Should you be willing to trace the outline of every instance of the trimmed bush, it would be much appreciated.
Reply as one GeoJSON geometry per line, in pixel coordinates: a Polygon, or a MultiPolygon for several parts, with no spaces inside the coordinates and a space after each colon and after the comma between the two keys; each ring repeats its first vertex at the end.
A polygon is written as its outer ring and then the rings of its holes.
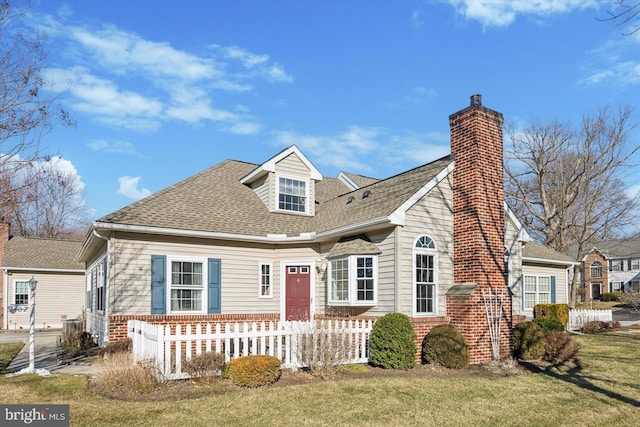
{"type": "Polygon", "coordinates": [[[538,325],[544,332],[548,332],[555,331],[562,332],[566,330],[562,323],[553,319],[539,318],[532,321],[538,325]]]}
{"type": "Polygon", "coordinates": [[[568,332],[561,332],[553,331],[545,334],[545,352],[544,359],[556,365],[562,365],[575,364],[575,363],[579,349],[579,345],[568,332]]]}
{"type": "Polygon", "coordinates": [[[608,292],[600,294],[599,300],[603,302],[615,302],[620,301],[620,293],[616,292],[608,292]]]}
{"type": "Polygon", "coordinates": [[[184,360],[182,363],[183,370],[189,374],[190,378],[199,378],[200,380],[205,382],[219,376],[225,362],[224,355],[220,353],[212,352],[206,352],[199,355],[192,356],[190,360],[184,360]]]}
{"type": "Polygon", "coordinates": [[[415,332],[412,324],[410,320],[406,315],[399,313],[388,313],[377,320],[372,329],[369,339],[370,349],[369,362],[371,365],[381,367],[385,369],[397,369],[406,370],[410,369],[415,365],[416,353],[415,332]]]}
{"type": "Polygon", "coordinates": [[[465,338],[455,325],[438,325],[431,330],[425,337],[422,344],[422,363],[437,364],[448,368],[459,369],[466,367],[469,362],[469,350],[465,338]]]}
{"type": "Polygon", "coordinates": [[[74,331],[67,335],[61,342],[61,346],[67,358],[85,354],[89,350],[97,346],[95,343],[91,334],[85,331],[74,331]]]}
{"type": "Polygon", "coordinates": [[[555,320],[559,322],[566,328],[569,320],[569,306],[566,304],[538,304],[534,306],[533,315],[534,313],[534,319],[550,319],[555,320]]]}
{"type": "Polygon", "coordinates": [[[537,360],[542,358],[545,353],[545,334],[537,323],[527,321],[517,324],[513,329],[513,353],[514,357],[524,360],[537,360]]]}
{"type": "Polygon", "coordinates": [[[250,355],[231,360],[227,365],[225,372],[226,376],[235,384],[239,386],[250,387],[258,387],[274,383],[281,377],[281,361],[274,357],[263,355],[250,355]]]}
{"type": "Polygon", "coordinates": [[[621,324],[617,321],[592,321],[584,323],[580,330],[583,333],[589,334],[605,332],[621,329],[621,324]]]}

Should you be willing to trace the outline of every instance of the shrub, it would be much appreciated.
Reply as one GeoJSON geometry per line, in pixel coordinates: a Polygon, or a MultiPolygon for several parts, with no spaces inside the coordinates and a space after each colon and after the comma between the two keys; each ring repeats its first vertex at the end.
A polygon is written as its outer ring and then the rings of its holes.
{"type": "Polygon", "coordinates": [[[96,390],[101,393],[107,395],[118,394],[133,395],[153,390],[161,384],[155,368],[150,360],[134,363],[131,354],[126,352],[116,352],[108,354],[100,363],[95,375],[95,379],[92,383],[96,390]]]}
{"type": "Polygon", "coordinates": [[[188,373],[191,378],[199,378],[203,381],[207,381],[219,376],[225,362],[224,355],[216,352],[206,352],[199,355],[192,356],[190,360],[184,360],[182,363],[183,370],[188,373]]]}
{"type": "Polygon", "coordinates": [[[568,332],[563,332],[553,331],[545,334],[545,352],[544,359],[556,365],[560,365],[575,364],[575,363],[579,349],[579,345],[568,332]]]}
{"type": "Polygon", "coordinates": [[[237,358],[229,362],[225,370],[226,376],[235,384],[239,386],[250,387],[257,387],[274,383],[280,378],[281,372],[281,361],[274,357],[263,355],[251,355],[237,358]]]}
{"type": "Polygon", "coordinates": [[[566,328],[569,320],[569,308],[567,304],[538,304],[534,306],[534,319],[550,319],[555,320],[559,322],[566,328]]]}
{"type": "Polygon", "coordinates": [[[619,321],[590,321],[585,323],[584,323],[580,329],[581,332],[589,334],[605,332],[610,331],[622,329],[619,321]]]}
{"type": "Polygon", "coordinates": [[[333,378],[337,373],[336,369],[339,364],[347,360],[352,349],[349,335],[345,333],[323,329],[320,323],[306,331],[301,331],[297,343],[297,348],[298,354],[301,360],[307,367],[312,375],[322,378],[333,378]]]}
{"type": "Polygon", "coordinates": [[[415,335],[413,325],[406,315],[399,313],[388,313],[378,319],[373,326],[369,339],[370,347],[369,361],[371,365],[381,367],[385,369],[399,369],[406,370],[410,369],[415,365],[416,353],[415,335]]]}
{"type": "Polygon", "coordinates": [[[620,301],[626,306],[636,311],[640,311],[640,292],[631,291],[633,292],[626,292],[620,295],[620,301]]]}
{"type": "Polygon", "coordinates": [[[85,331],[74,331],[69,334],[62,340],[61,345],[62,348],[67,357],[72,357],[84,354],[90,349],[97,346],[95,343],[91,334],[85,331]]]}
{"type": "Polygon", "coordinates": [[[533,320],[534,323],[538,324],[543,331],[544,332],[558,331],[561,332],[566,330],[562,323],[558,321],[553,319],[542,318],[538,318],[533,320]]]}
{"type": "Polygon", "coordinates": [[[607,293],[602,293],[599,298],[601,302],[615,302],[620,301],[620,293],[616,292],[605,292],[607,293]]]}
{"type": "Polygon", "coordinates": [[[523,322],[516,325],[513,329],[513,353],[515,358],[526,360],[537,360],[543,358],[545,351],[545,336],[540,326],[533,322],[523,322]]]}
{"type": "Polygon", "coordinates": [[[469,350],[465,338],[455,325],[438,325],[431,330],[425,337],[422,344],[422,363],[437,364],[449,368],[458,369],[466,367],[469,362],[469,350]]]}

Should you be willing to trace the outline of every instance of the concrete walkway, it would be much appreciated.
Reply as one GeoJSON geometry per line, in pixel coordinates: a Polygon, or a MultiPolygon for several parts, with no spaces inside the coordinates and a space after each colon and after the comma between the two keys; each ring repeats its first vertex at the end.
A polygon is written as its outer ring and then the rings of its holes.
{"type": "MultiPolygon", "coordinates": [[[[98,369],[93,360],[87,359],[67,364],[61,363],[60,359],[61,351],[59,343],[61,336],[61,332],[57,331],[47,331],[35,333],[35,361],[34,365],[36,370],[42,369],[54,373],[83,374],[92,375],[98,369]]],[[[0,342],[22,342],[25,344],[19,353],[9,365],[6,369],[17,372],[29,366],[29,333],[4,333],[0,335],[0,342]]]]}

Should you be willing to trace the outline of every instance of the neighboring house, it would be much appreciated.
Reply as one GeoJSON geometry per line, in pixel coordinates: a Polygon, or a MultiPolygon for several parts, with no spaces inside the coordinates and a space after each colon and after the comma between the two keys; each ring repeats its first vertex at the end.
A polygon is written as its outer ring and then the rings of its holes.
{"type": "Polygon", "coordinates": [[[527,318],[532,318],[534,305],[542,303],[569,303],[569,291],[571,272],[574,267],[579,264],[576,260],[564,254],[532,241],[523,244],[521,270],[517,272],[516,268],[509,268],[516,274],[510,275],[510,282],[515,284],[511,287],[514,293],[514,302],[513,309],[515,314],[523,315],[527,318]],[[511,282],[514,277],[516,282],[511,282]]]}
{"type": "Polygon", "coordinates": [[[584,292],[585,300],[598,299],[603,292],[627,292],[631,291],[640,292],[640,238],[598,242],[582,259],[580,282],[584,292]]]}
{"type": "Polygon", "coordinates": [[[504,204],[502,115],[482,106],[479,94],[472,97],[470,106],[450,116],[452,155],[383,180],[343,173],[336,178],[324,177],[296,146],[289,147],[260,165],[228,160],[93,222],[76,259],[87,265],[87,328],[101,344],[126,337],[128,319],[142,319],[149,322],[177,324],[245,320],[295,320],[332,316],[377,317],[390,312],[402,312],[411,318],[420,342],[428,330],[440,323],[456,323],[470,344],[472,363],[490,360],[492,352],[484,301],[498,297],[503,308],[500,336],[503,352],[508,352],[512,325],[511,292],[518,296],[521,280],[510,281],[505,261],[505,247],[514,272],[522,273],[522,243],[530,238],[504,204]]]}
{"type": "Polygon", "coordinates": [[[84,264],[74,260],[82,242],[76,241],[30,238],[13,236],[4,242],[3,258],[1,262],[3,290],[3,329],[28,329],[30,325],[30,302],[29,279],[37,279],[35,319],[36,328],[62,328],[62,320],[79,318],[84,314],[85,274],[84,264]]]}

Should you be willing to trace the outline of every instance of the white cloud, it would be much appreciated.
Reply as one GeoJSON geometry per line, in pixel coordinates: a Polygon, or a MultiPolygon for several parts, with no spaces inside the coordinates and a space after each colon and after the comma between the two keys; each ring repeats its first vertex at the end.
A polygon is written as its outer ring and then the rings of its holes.
{"type": "Polygon", "coordinates": [[[151,191],[145,188],[139,189],[137,188],[139,184],[141,177],[134,177],[124,176],[119,178],[118,177],[119,187],[116,193],[135,200],[137,200],[149,196],[151,193],[151,191]]]}
{"type": "Polygon", "coordinates": [[[387,169],[390,165],[401,171],[435,160],[449,153],[449,135],[436,133],[395,135],[389,135],[386,130],[378,128],[367,128],[360,126],[351,126],[343,132],[333,136],[320,136],[304,135],[291,131],[281,131],[276,133],[276,140],[279,145],[288,146],[295,144],[304,152],[309,154],[317,163],[349,172],[366,174],[382,178],[387,177],[376,176],[377,165],[370,163],[377,158],[387,169]]]}
{"type": "Polygon", "coordinates": [[[135,149],[134,145],[130,142],[117,140],[118,141],[109,141],[101,139],[99,140],[94,140],[90,141],[87,145],[92,149],[96,151],[101,151],[109,153],[121,154],[125,154],[137,156],[142,155],[139,151],[135,149]]]}
{"type": "Polygon", "coordinates": [[[259,123],[251,122],[240,122],[242,123],[237,123],[230,127],[229,130],[230,133],[242,135],[251,135],[256,134],[261,132],[262,127],[259,123]]]}
{"type": "Polygon", "coordinates": [[[537,17],[563,13],[567,13],[575,9],[583,9],[597,7],[602,3],[602,0],[448,0],[458,13],[467,19],[479,21],[485,29],[489,27],[504,27],[508,26],[514,22],[517,15],[532,15],[537,17]]]}
{"type": "MultiPolygon", "coordinates": [[[[140,131],[155,131],[164,123],[172,120],[195,124],[205,121],[219,122],[222,130],[247,132],[247,119],[242,112],[232,113],[214,99],[216,92],[251,92],[260,80],[271,83],[293,82],[292,76],[286,72],[283,66],[272,61],[268,54],[256,54],[238,46],[203,46],[209,48],[206,56],[179,49],[164,41],[148,40],[138,34],[110,25],[99,27],[73,25],[73,9],[67,8],[57,16],[30,16],[32,25],[44,31],[55,40],[61,51],[61,55],[73,65],[66,69],[61,68],[46,71],[55,88],[65,90],[65,100],[70,110],[84,113],[100,123],[140,131]]],[[[260,126],[253,118],[254,129],[260,126]]]]}
{"type": "Polygon", "coordinates": [[[400,99],[395,101],[387,102],[384,105],[389,108],[394,110],[408,108],[414,108],[418,105],[424,105],[434,100],[436,96],[436,91],[432,89],[421,86],[418,86],[411,89],[409,93],[405,95],[400,99]]]}
{"type": "Polygon", "coordinates": [[[608,40],[595,49],[587,53],[590,55],[590,63],[584,66],[586,76],[577,83],[582,84],[596,84],[611,83],[621,86],[640,84],[640,61],[636,60],[637,55],[636,53],[640,47],[640,35],[624,36],[616,33],[608,40]]]}

